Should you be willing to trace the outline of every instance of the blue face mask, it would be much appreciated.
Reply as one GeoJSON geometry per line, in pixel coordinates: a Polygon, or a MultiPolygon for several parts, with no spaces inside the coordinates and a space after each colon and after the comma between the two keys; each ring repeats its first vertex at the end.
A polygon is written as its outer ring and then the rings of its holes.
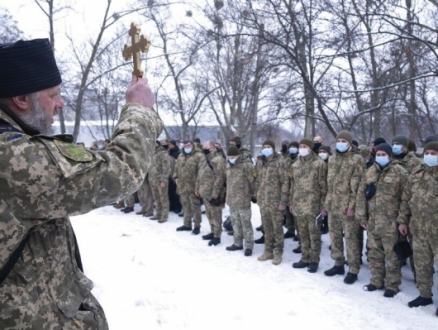
{"type": "Polygon", "coordinates": [[[268,157],[272,155],[273,153],[273,149],[271,148],[265,148],[267,149],[262,149],[261,151],[262,155],[265,155],[263,156],[268,157]]]}
{"type": "Polygon", "coordinates": [[[292,154],[297,154],[298,150],[298,149],[294,147],[290,147],[292,148],[289,148],[289,153],[292,154]]]}
{"type": "Polygon", "coordinates": [[[387,165],[390,161],[389,162],[389,157],[387,156],[376,156],[375,161],[377,164],[383,167],[387,165]]]}
{"type": "Polygon", "coordinates": [[[424,157],[423,159],[425,164],[430,167],[433,167],[438,165],[438,156],[430,155],[424,155],[424,157]]]}
{"type": "Polygon", "coordinates": [[[237,160],[237,158],[230,159],[230,157],[228,160],[230,164],[235,164],[237,160]]]}
{"type": "Polygon", "coordinates": [[[345,142],[337,142],[336,145],[337,150],[342,153],[343,152],[344,152],[348,150],[348,144],[345,142]]]}
{"type": "Polygon", "coordinates": [[[184,148],[184,152],[187,154],[190,154],[192,152],[192,148],[184,148]]]}
{"type": "Polygon", "coordinates": [[[394,155],[399,155],[403,152],[402,151],[403,146],[401,145],[393,145],[392,147],[392,151],[394,155]]]}

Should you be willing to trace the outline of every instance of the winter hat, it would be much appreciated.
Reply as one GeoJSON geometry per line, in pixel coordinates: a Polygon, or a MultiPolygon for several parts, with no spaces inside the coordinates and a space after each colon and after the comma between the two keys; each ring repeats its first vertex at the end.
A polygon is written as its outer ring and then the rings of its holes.
{"type": "Polygon", "coordinates": [[[411,151],[416,152],[417,150],[417,148],[415,142],[413,140],[409,139],[408,146],[408,150],[411,151]]]}
{"type": "Polygon", "coordinates": [[[386,143],[386,140],[383,138],[381,137],[376,138],[373,142],[373,143],[375,147],[379,145],[379,144],[386,143]]]}
{"type": "Polygon", "coordinates": [[[314,142],[312,140],[305,138],[301,140],[299,144],[303,144],[307,146],[312,150],[314,146],[314,142]]]}
{"type": "Polygon", "coordinates": [[[408,148],[409,142],[408,138],[404,136],[399,135],[399,136],[394,137],[392,141],[392,143],[396,143],[395,142],[400,144],[407,148],[408,148]]]}
{"type": "Polygon", "coordinates": [[[299,148],[299,143],[296,141],[292,141],[288,146],[289,148],[294,147],[299,148]]]}
{"type": "Polygon", "coordinates": [[[271,146],[274,151],[275,149],[275,143],[271,140],[266,140],[262,145],[262,146],[267,145],[271,146]]]}
{"type": "Polygon", "coordinates": [[[176,140],[171,140],[170,139],[169,144],[173,144],[173,145],[177,146],[177,144],[176,140]]]}
{"type": "Polygon", "coordinates": [[[356,146],[357,148],[359,145],[358,143],[357,140],[352,140],[352,145],[356,146]]]}
{"type": "Polygon", "coordinates": [[[282,144],[289,145],[289,141],[286,139],[282,141],[282,144]]]}
{"type": "Polygon", "coordinates": [[[433,135],[426,137],[424,141],[424,145],[426,145],[430,142],[434,142],[438,141],[438,137],[434,135],[433,135]]]}
{"type": "Polygon", "coordinates": [[[239,155],[239,151],[235,146],[231,146],[228,150],[227,152],[227,156],[237,156],[239,155]]]}
{"type": "Polygon", "coordinates": [[[424,151],[429,150],[433,150],[437,152],[438,152],[438,142],[436,141],[432,141],[434,142],[429,142],[429,143],[425,145],[424,150],[424,151]]]}
{"type": "Polygon", "coordinates": [[[376,154],[378,150],[379,151],[383,151],[388,154],[389,157],[393,156],[392,155],[392,150],[391,146],[390,146],[386,143],[383,143],[379,144],[376,148],[376,154]]]}
{"type": "Polygon", "coordinates": [[[331,150],[330,146],[324,145],[323,145],[319,147],[318,151],[322,150],[326,151],[330,156],[331,154],[331,150]]]}
{"type": "Polygon", "coordinates": [[[0,98],[5,98],[29,94],[60,85],[62,81],[54,56],[52,47],[48,39],[36,39],[32,40],[20,40],[14,43],[0,44],[0,98]]]}
{"type": "Polygon", "coordinates": [[[230,141],[235,143],[239,145],[241,144],[241,138],[238,136],[234,136],[230,141]]]}
{"type": "Polygon", "coordinates": [[[195,138],[194,141],[195,143],[199,143],[200,145],[201,141],[199,138],[195,138]]]}
{"type": "Polygon", "coordinates": [[[342,139],[340,138],[347,140],[350,144],[351,146],[352,144],[352,134],[349,132],[345,130],[341,130],[337,135],[336,139],[342,139]]]}
{"type": "Polygon", "coordinates": [[[368,147],[369,146],[363,145],[359,145],[358,150],[359,148],[359,152],[361,156],[370,156],[371,152],[368,147]]]}

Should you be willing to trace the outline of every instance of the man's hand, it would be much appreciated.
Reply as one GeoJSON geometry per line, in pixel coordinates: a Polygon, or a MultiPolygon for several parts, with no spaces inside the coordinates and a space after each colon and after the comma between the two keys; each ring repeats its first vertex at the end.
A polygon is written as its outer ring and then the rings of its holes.
{"type": "Polygon", "coordinates": [[[353,217],[355,215],[355,211],[352,209],[348,209],[347,212],[346,216],[347,215],[349,217],[353,217]]]}
{"type": "Polygon", "coordinates": [[[290,213],[293,213],[293,206],[291,205],[290,204],[289,209],[290,213]]]}
{"type": "Polygon", "coordinates": [[[366,230],[368,230],[368,224],[362,224],[361,226],[366,230]]]}
{"type": "Polygon", "coordinates": [[[199,190],[195,190],[195,195],[199,197],[199,190]]]}
{"type": "Polygon", "coordinates": [[[147,78],[139,78],[133,75],[130,85],[127,90],[126,95],[126,103],[137,103],[149,108],[152,108],[155,103],[155,97],[149,86],[147,84],[147,78]]]}
{"type": "Polygon", "coordinates": [[[320,212],[320,213],[323,217],[327,216],[327,211],[324,209],[323,208],[320,212]]]}
{"type": "Polygon", "coordinates": [[[165,188],[166,187],[166,183],[165,182],[161,182],[160,184],[161,188],[165,188]]]}
{"type": "Polygon", "coordinates": [[[283,211],[287,208],[283,205],[281,204],[279,204],[277,208],[279,209],[277,210],[283,211]]]}
{"type": "Polygon", "coordinates": [[[177,178],[176,177],[175,182],[178,186],[179,179],[177,178]]]}
{"type": "Polygon", "coordinates": [[[405,224],[400,224],[398,227],[400,234],[405,235],[409,234],[408,233],[408,226],[405,224]]]}

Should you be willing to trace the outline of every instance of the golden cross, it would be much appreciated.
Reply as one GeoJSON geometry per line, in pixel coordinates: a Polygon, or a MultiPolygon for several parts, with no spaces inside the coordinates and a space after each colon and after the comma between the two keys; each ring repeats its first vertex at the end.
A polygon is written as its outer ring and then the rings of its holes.
{"type": "Polygon", "coordinates": [[[131,36],[132,44],[131,46],[125,45],[122,53],[125,60],[128,61],[133,57],[134,70],[132,74],[138,77],[142,77],[144,73],[141,69],[141,63],[140,52],[147,53],[151,44],[150,40],[146,39],[143,35],[139,36],[140,32],[140,28],[134,23],[131,23],[131,27],[129,31],[129,35],[131,36]]]}

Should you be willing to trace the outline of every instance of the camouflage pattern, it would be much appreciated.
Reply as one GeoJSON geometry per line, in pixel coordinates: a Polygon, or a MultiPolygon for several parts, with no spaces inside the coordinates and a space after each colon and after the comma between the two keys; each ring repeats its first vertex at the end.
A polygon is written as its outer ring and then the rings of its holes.
{"type": "Polygon", "coordinates": [[[192,193],[185,193],[180,195],[180,199],[183,209],[184,216],[183,221],[184,226],[188,227],[192,227],[192,218],[194,227],[201,227],[202,218],[200,206],[200,199],[196,196],[194,192],[192,193]]]}
{"type": "Polygon", "coordinates": [[[149,172],[149,180],[151,184],[152,191],[156,205],[156,213],[160,220],[167,220],[169,211],[168,187],[169,177],[171,176],[172,164],[173,161],[171,157],[168,153],[166,149],[160,145],[156,147],[155,152],[149,172]],[[165,183],[165,187],[161,187],[161,183],[165,183]]]}
{"type": "MultiPolygon", "coordinates": [[[[284,161],[285,168],[287,176],[286,175],[287,186],[285,186],[285,190],[289,193],[290,188],[290,184],[291,170],[292,166],[299,158],[298,154],[293,158],[292,159],[292,155],[289,154],[289,158],[288,156],[284,161]]],[[[286,218],[285,225],[284,225],[286,228],[288,232],[293,233],[295,232],[295,219],[292,213],[290,213],[289,208],[286,208],[284,214],[286,218]]]]}
{"type": "Polygon", "coordinates": [[[257,200],[260,204],[262,224],[264,229],[265,241],[265,251],[269,253],[273,253],[282,256],[284,247],[283,220],[283,211],[278,210],[278,204],[286,206],[288,197],[286,187],[287,183],[285,179],[286,174],[284,161],[279,154],[275,153],[261,162],[256,183],[256,192],[257,200]]]}
{"type": "Polygon", "coordinates": [[[212,151],[201,160],[199,169],[198,178],[196,185],[196,191],[199,191],[200,197],[203,198],[205,205],[205,211],[211,227],[211,231],[214,235],[214,237],[220,237],[222,232],[222,205],[218,206],[215,206],[210,203],[210,200],[219,198],[224,199],[225,189],[224,190],[225,174],[225,161],[219,151],[215,150],[212,151]]]}
{"type": "Polygon", "coordinates": [[[141,207],[141,212],[145,214],[153,214],[154,206],[154,199],[151,187],[148,176],[147,174],[143,183],[140,187],[138,191],[137,190],[139,200],[141,207]]]}
{"type": "Polygon", "coordinates": [[[397,164],[401,166],[410,173],[417,167],[423,164],[423,161],[414,154],[409,152],[402,158],[397,158],[397,157],[393,155],[392,159],[392,163],[397,164]]]}
{"type": "Polygon", "coordinates": [[[398,240],[397,219],[401,201],[402,192],[408,176],[408,172],[404,168],[392,162],[382,170],[378,164],[375,164],[366,171],[361,180],[356,200],[356,219],[363,225],[368,225],[368,257],[371,274],[371,283],[379,287],[385,284],[386,288],[399,292],[398,288],[401,282],[400,263],[393,249],[398,240]],[[368,201],[365,197],[365,189],[371,184],[376,184],[376,192],[373,198],[368,201]]]}
{"type": "Polygon", "coordinates": [[[409,229],[414,238],[413,243],[414,258],[416,273],[416,284],[421,296],[427,298],[431,297],[431,290],[433,283],[433,260],[438,258],[438,214],[437,209],[438,187],[438,166],[431,167],[424,164],[414,169],[409,178],[403,191],[401,204],[397,223],[409,225],[409,229]]]}
{"type": "Polygon", "coordinates": [[[239,153],[241,156],[242,160],[246,160],[252,163],[252,156],[250,150],[249,150],[245,148],[241,148],[239,149],[239,153]]]}
{"type": "Polygon", "coordinates": [[[232,223],[234,235],[234,245],[239,246],[239,247],[243,245],[243,239],[245,242],[245,249],[253,249],[254,245],[254,233],[251,221],[251,208],[230,207],[230,215],[232,223]]]}
{"type": "Polygon", "coordinates": [[[124,198],[125,207],[132,207],[132,209],[135,205],[135,194],[132,194],[124,198]]]}
{"type": "MultiPolygon", "coordinates": [[[[0,176],[0,267],[3,267],[25,236],[29,234],[29,239],[17,263],[0,288],[0,327],[4,329],[86,329],[107,328],[103,312],[91,293],[93,284],[78,267],[75,257],[76,249],[73,229],[68,217],[85,213],[102,206],[108,205],[138,190],[149,168],[156,139],[162,129],[162,123],[156,113],[138,104],[128,104],[123,107],[119,121],[115,128],[111,142],[104,151],[88,151],[82,148],[88,156],[83,157],[74,153],[66,157],[54,141],[61,138],[13,132],[0,134],[0,163],[2,170],[0,176]],[[91,155],[92,161],[86,160],[91,155]]],[[[0,112],[0,119],[9,123],[17,130],[24,131],[7,113],[7,109],[0,112]]],[[[73,141],[69,136],[64,138],[64,142],[73,141]]]]}
{"type": "Polygon", "coordinates": [[[331,249],[331,256],[337,267],[345,264],[343,235],[345,234],[348,266],[351,273],[358,274],[360,267],[360,258],[362,249],[360,246],[360,225],[354,216],[350,217],[346,215],[348,209],[355,210],[356,198],[359,185],[365,166],[364,162],[361,156],[355,153],[351,149],[344,153],[337,153],[329,158],[328,166],[327,185],[327,194],[324,205],[329,214],[330,239],[332,244],[331,249]]]}
{"type": "Polygon", "coordinates": [[[293,213],[296,218],[298,228],[299,228],[302,256],[301,260],[305,262],[315,262],[319,264],[321,248],[321,229],[320,225],[316,225],[315,219],[323,208],[324,203],[327,191],[327,165],[316,153],[312,152],[307,156],[301,158],[292,165],[292,169],[289,175],[290,179],[290,185],[289,204],[293,206],[293,213]]]}
{"type": "Polygon", "coordinates": [[[226,166],[226,180],[227,184],[226,191],[226,201],[230,208],[246,209],[251,207],[251,198],[254,194],[254,167],[251,162],[245,161],[240,156],[234,165],[229,163],[226,166]]]}

